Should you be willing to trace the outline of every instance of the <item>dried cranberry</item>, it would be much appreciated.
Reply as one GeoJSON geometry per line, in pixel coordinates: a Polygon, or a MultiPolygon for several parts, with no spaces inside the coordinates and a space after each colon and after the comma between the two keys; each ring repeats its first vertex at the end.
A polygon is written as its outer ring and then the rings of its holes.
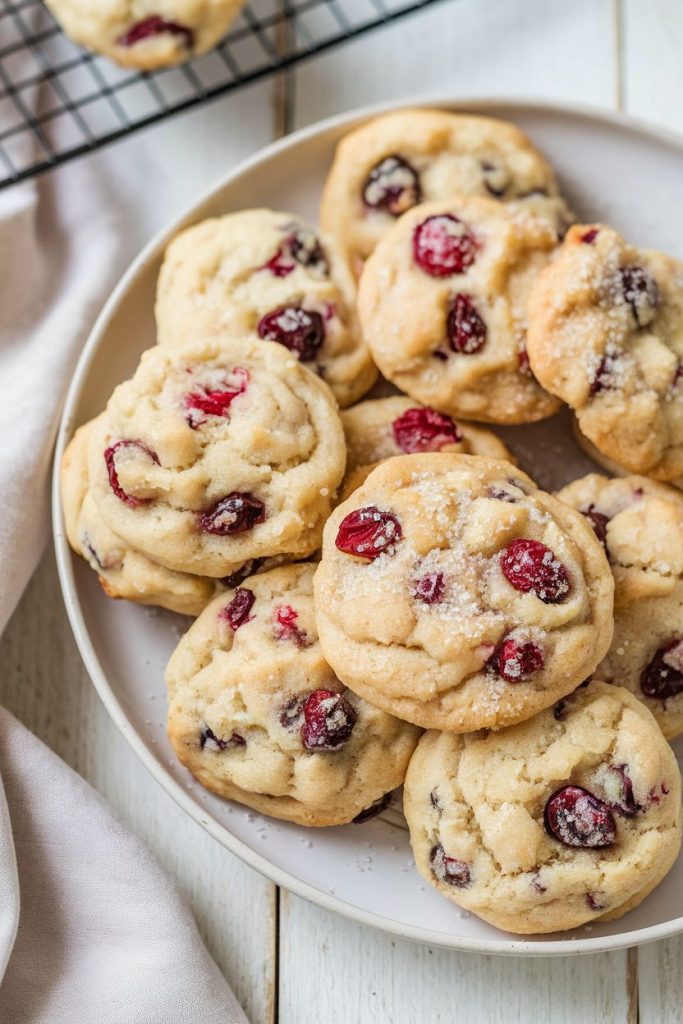
{"type": "Polygon", "coordinates": [[[488,161],[482,161],[481,165],[483,174],[484,185],[489,193],[497,198],[502,197],[505,193],[510,182],[510,172],[505,166],[488,161]]]}
{"type": "Polygon", "coordinates": [[[276,629],[275,634],[277,640],[292,640],[300,648],[304,648],[310,646],[312,642],[306,632],[298,627],[297,623],[298,619],[298,614],[295,609],[288,605],[281,605],[276,608],[275,613],[276,629]]]}
{"type": "Polygon", "coordinates": [[[148,503],[149,499],[138,498],[126,492],[120,484],[116,467],[116,454],[122,450],[135,449],[141,452],[155,464],[159,466],[159,460],[155,452],[143,443],[136,440],[119,440],[104,451],[104,457],[110,485],[115,495],[123,502],[131,507],[136,507],[148,503]]]}
{"type": "Polygon", "coordinates": [[[407,453],[440,451],[445,445],[458,443],[462,439],[462,435],[456,423],[449,417],[429,407],[408,409],[392,423],[392,430],[395,441],[399,448],[407,453]]]}
{"type": "Polygon", "coordinates": [[[533,674],[544,667],[544,654],[542,649],[536,644],[530,641],[522,642],[510,636],[503,640],[501,644],[492,657],[490,663],[497,673],[508,682],[515,683],[525,681],[533,674]]]}
{"type": "Polygon", "coordinates": [[[444,277],[462,273],[475,262],[478,246],[476,240],[465,224],[452,214],[441,214],[429,217],[415,228],[413,236],[413,255],[416,262],[423,271],[431,276],[444,277]]]}
{"type": "Polygon", "coordinates": [[[295,696],[288,701],[281,709],[279,717],[279,721],[283,728],[290,730],[300,729],[303,718],[303,709],[306,698],[299,696],[295,696]]]}
{"type": "Polygon", "coordinates": [[[237,397],[246,391],[249,378],[248,371],[238,367],[233,370],[234,381],[226,381],[222,386],[214,388],[204,387],[199,391],[193,392],[186,395],[183,401],[184,407],[189,410],[187,418],[188,424],[193,430],[205,422],[205,416],[227,417],[232,403],[237,397]]]}
{"type": "Polygon", "coordinates": [[[478,312],[471,297],[463,293],[458,293],[453,298],[447,316],[447,334],[450,347],[454,352],[467,355],[474,354],[481,350],[486,343],[487,333],[486,324],[478,312]]]}
{"type": "Polygon", "coordinates": [[[622,764],[609,764],[602,766],[596,775],[596,779],[602,789],[606,802],[611,808],[628,817],[635,815],[640,808],[635,799],[632,782],[628,773],[628,766],[623,762],[622,764]]]}
{"type": "Polygon", "coordinates": [[[313,231],[290,223],[284,230],[291,229],[291,234],[286,236],[274,256],[269,259],[262,269],[268,269],[277,277],[281,278],[287,276],[294,271],[296,263],[304,267],[314,270],[320,275],[326,275],[329,271],[328,264],[319,240],[313,231]]]}
{"type": "Polygon", "coordinates": [[[258,325],[258,333],[261,338],[280,343],[289,350],[296,353],[302,361],[312,361],[325,338],[325,330],[322,316],[317,311],[311,311],[295,306],[282,306],[264,315],[258,325]]]}
{"type": "Polygon", "coordinates": [[[612,356],[605,354],[601,360],[597,370],[590,384],[589,394],[593,396],[598,393],[611,387],[611,381],[614,364],[614,360],[612,356]]]}
{"type": "Polygon", "coordinates": [[[203,725],[200,732],[200,745],[201,749],[207,749],[221,752],[232,747],[245,746],[247,741],[237,732],[233,732],[227,741],[217,736],[210,727],[203,725]]]}
{"type": "Polygon", "coordinates": [[[533,376],[530,366],[529,356],[526,347],[521,347],[518,351],[518,369],[521,374],[529,377],[533,376]]]}
{"type": "Polygon", "coordinates": [[[633,265],[621,269],[620,273],[624,299],[629,306],[638,326],[644,326],[652,321],[660,301],[659,288],[654,278],[640,266],[633,265]]]}
{"type": "Polygon", "coordinates": [[[586,902],[591,910],[596,911],[604,910],[605,908],[604,904],[602,903],[600,894],[592,892],[586,893],[586,902]]]}
{"type": "Polygon", "coordinates": [[[615,820],[611,809],[603,802],[582,787],[569,785],[554,792],[548,800],[545,807],[545,823],[548,830],[555,838],[570,847],[599,848],[609,847],[615,842],[617,833],[615,820]]]}
{"type": "Polygon", "coordinates": [[[153,15],[138,22],[116,39],[117,45],[129,47],[150,38],[165,34],[182,37],[184,45],[189,49],[194,46],[194,31],[178,22],[169,20],[161,16],[153,15]]]}
{"type": "Polygon", "coordinates": [[[570,588],[569,576],[565,567],[556,557],[552,550],[540,542],[528,539],[519,539],[510,543],[500,556],[501,569],[509,583],[517,590],[524,593],[532,592],[542,601],[547,604],[561,602],[568,595],[570,588]]]}
{"type": "Polygon", "coordinates": [[[599,234],[599,228],[590,228],[580,236],[580,241],[586,244],[593,244],[597,238],[599,234]]]}
{"type": "Polygon", "coordinates": [[[589,520],[597,538],[602,544],[607,552],[607,526],[610,520],[609,516],[596,510],[594,505],[590,504],[587,509],[582,510],[583,515],[589,520]]]}
{"type": "Polygon", "coordinates": [[[498,500],[510,503],[517,503],[518,499],[509,492],[502,488],[495,485],[490,485],[487,491],[487,497],[496,500],[498,500]]]}
{"type": "Polygon", "coordinates": [[[248,577],[256,573],[266,560],[263,558],[255,558],[247,561],[237,570],[220,580],[223,586],[229,589],[235,588],[248,577]]]}
{"type": "Polygon", "coordinates": [[[391,797],[391,793],[386,793],[381,797],[356,815],[352,820],[353,823],[360,824],[372,819],[384,811],[389,805],[391,797]]]}
{"type": "Polygon", "coordinates": [[[200,515],[199,522],[201,530],[210,534],[221,536],[233,535],[251,530],[256,525],[265,521],[266,516],[264,503],[247,492],[233,492],[220,500],[210,509],[200,515]]]}
{"type": "Polygon", "coordinates": [[[679,639],[674,639],[658,650],[641,674],[640,684],[642,692],[651,699],[665,700],[674,696],[683,691],[683,641],[679,639]]]}
{"type": "Polygon", "coordinates": [[[461,888],[468,886],[471,880],[470,869],[465,861],[445,855],[444,847],[439,844],[433,847],[430,853],[430,862],[434,876],[438,881],[461,888]]]}
{"type": "Polygon", "coordinates": [[[231,629],[234,631],[251,620],[250,613],[255,601],[255,595],[250,589],[238,587],[235,591],[232,600],[219,612],[219,617],[228,623],[231,629]]]}
{"type": "Polygon", "coordinates": [[[372,505],[349,513],[340,523],[335,543],[338,549],[346,553],[373,560],[384,552],[391,554],[395,546],[402,538],[402,530],[399,520],[391,512],[381,511],[372,505]]]}
{"type": "Polygon", "coordinates": [[[421,201],[421,190],[417,171],[404,159],[397,155],[389,155],[372,168],[363,186],[362,193],[363,202],[369,208],[383,210],[394,216],[398,216],[421,201]]]}
{"type": "Polygon", "coordinates": [[[301,730],[301,734],[304,747],[309,750],[335,750],[347,742],[357,721],[357,713],[346,698],[342,694],[326,690],[316,690],[308,697],[303,706],[303,716],[304,720],[301,730]]]}
{"type": "Polygon", "coordinates": [[[536,873],[532,878],[530,883],[532,887],[537,893],[541,894],[547,891],[547,886],[543,885],[540,880],[540,877],[536,873]]]}
{"type": "Polygon", "coordinates": [[[443,600],[445,589],[444,575],[440,572],[434,572],[425,575],[417,579],[414,584],[414,594],[416,598],[428,605],[439,603],[443,600]]]}

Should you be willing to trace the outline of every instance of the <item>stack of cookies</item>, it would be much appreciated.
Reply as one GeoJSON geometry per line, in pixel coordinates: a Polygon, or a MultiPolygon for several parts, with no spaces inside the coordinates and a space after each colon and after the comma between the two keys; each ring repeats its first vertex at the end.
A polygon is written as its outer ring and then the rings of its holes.
{"type": "Polygon", "coordinates": [[[681,778],[669,741],[683,731],[683,355],[683,268],[668,256],[635,250],[607,225],[575,225],[548,162],[512,124],[440,111],[412,110],[385,115],[348,134],[338,148],[323,195],[320,236],[296,216],[264,209],[233,213],[187,228],[168,247],[159,278],[156,308],[158,339],[100,416],[77,431],[63,459],[62,493],[68,540],[96,571],[107,594],[196,616],[167,665],[169,737],[180,760],[206,788],[269,815],[313,827],[363,821],[386,808],[391,792],[404,783],[404,808],[418,869],[443,895],[499,927],[517,932],[551,932],[621,915],[644,899],[675,862],[681,843],[681,778]],[[550,417],[565,402],[574,409],[577,437],[614,476],[592,474],[551,495],[538,488],[488,424],[526,424],[550,417]]]}

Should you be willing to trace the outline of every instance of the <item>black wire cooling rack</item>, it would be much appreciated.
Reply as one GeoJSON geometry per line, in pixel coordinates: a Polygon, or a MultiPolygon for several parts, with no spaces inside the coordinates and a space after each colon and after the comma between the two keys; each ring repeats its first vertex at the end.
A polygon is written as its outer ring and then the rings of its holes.
{"type": "Polygon", "coordinates": [[[180,67],[144,74],[123,70],[105,58],[84,51],[62,33],[40,0],[0,0],[0,189],[116,139],[132,131],[282,69],[368,30],[435,3],[439,0],[253,0],[245,6],[223,42],[215,50],[180,67]]]}

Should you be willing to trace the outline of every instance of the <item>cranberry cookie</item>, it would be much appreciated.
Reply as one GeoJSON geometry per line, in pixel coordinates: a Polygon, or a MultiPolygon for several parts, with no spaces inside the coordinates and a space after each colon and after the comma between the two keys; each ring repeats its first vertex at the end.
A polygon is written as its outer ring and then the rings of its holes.
{"type": "Polygon", "coordinates": [[[171,742],[180,760],[206,787],[221,796],[236,800],[266,814],[314,827],[348,823],[402,783],[420,731],[371,706],[342,685],[324,660],[318,643],[312,597],[313,565],[292,565],[247,579],[242,586],[211,603],[181,640],[167,667],[169,698],[168,728],[171,742]]]}
{"type": "Polygon", "coordinates": [[[546,217],[557,232],[563,232],[572,218],[559,193],[552,167],[519,129],[509,123],[488,118],[427,109],[407,109],[380,116],[349,133],[339,143],[324,191],[320,214],[323,229],[335,238],[356,273],[398,217],[420,202],[441,201],[456,195],[480,195],[498,200],[518,202],[546,217]]]}
{"type": "Polygon", "coordinates": [[[89,473],[91,493],[99,516],[116,535],[155,561],[177,571],[222,578],[238,570],[247,560],[284,555],[302,558],[316,550],[333,495],[344,473],[345,441],[334,398],[326,385],[278,344],[221,337],[178,348],[158,346],[144,353],[134,376],[116,389],[89,443],[89,473]]]}
{"type": "Polygon", "coordinates": [[[245,0],[105,0],[46,0],[46,4],[65,32],[77,43],[110,58],[123,67],[150,70],[185,62],[213,48],[225,34],[245,0]]]}
{"type": "Polygon", "coordinates": [[[525,934],[561,931],[595,920],[616,918],[636,906],[659,884],[674,863],[681,845],[681,780],[677,762],[651,714],[625,689],[596,681],[528,721],[498,732],[461,736],[430,732],[423,736],[409,766],[404,792],[404,807],[418,870],[441,894],[501,929],[525,934]]]}
{"type": "Polygon", "coordinates": [[[650,708],[667,738],[671,739],[683,732],[683,495],[666,485],[638,476],[609,479],[598,474],[591,474],[565,487],[557,496],[586,516],[606,550],[615,580],[615,631],[610,651],[595,672],[598,677],[625,687],[650,708]]]}
{"type": "Polygon", "coordinates": [[[683,264],[664,254],[633,248],[613,229],[603,225],[585,225],[572,227],[556,257],[537,279],[529,300],[528,354],[533,371],[545,387],[573,407],[580,431],[605,455],[628,470],[667,481],[683,477],[683,264]]]}
{"type": "Polygon", "coordinates": [[[349,273],[328,244],[324,248],[312,228],[293,215],[264,209],[242,211],[202,222],[180,233],[168,246],[158,281],[156,312],[159,341],[163,344],[176,344],[219,331],[254,336],[281,343],[327,382],[341,406],[356,402],[373,384],[378,374],[358,330],[355,311],[355,285],[349,273]]]}
{"type": "Polygon", "coordinates": [[[326,658],[342,681],[378,707],[420,726],[458,732],[500,727],[529,717],[571,691],[592,672],[608,650],[612,632],[613,581],[603,549],[584,516],[536,488],[530,479],[507,462],[476,456],[439,453],[391,458],[373,469],[364,484],[336,509],[325,526],[322,557],[315,581],[316,610],[321,644],[326,658]]]}
{"type": "Polygon", "coordinates": [[[383,238],[366,264],[359,286],[359,312],[362,329],[379,370],[409,396],[452,416],[508,424],[539,421],[559,409],[559,402],[541,388],[529,369],[525,348],[527,298],[534,278],[546,264],[557,240],[546,222],[526,212],[520,212],[491,199],[469,197],[418,206],[406,213],[383,238]]]}

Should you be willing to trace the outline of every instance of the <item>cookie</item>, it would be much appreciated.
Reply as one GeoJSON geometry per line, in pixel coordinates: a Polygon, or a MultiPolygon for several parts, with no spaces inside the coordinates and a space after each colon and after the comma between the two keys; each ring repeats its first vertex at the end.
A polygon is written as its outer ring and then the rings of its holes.
{"type": "Polygon", "coordinates": [[[683,264],[664,254],[632,247],[614,230],[604,225],[573,226],[554,259],[538,278],[530,295],[527,347],[532,369],[544,387],[573,407],[579,428],[600,452],[630,472],[641,473],[666,481],[683,477],[683,264]]]}
{"type": "Polygon", "coordinates": [[[339,678],[367,700],[390,713],[424,727],[457,732],[499,727],[528,718],[572,690],[591,673],[608,650],[612,632],[613,581],[603,549],[584,516],[537,488],[527,476],[506,462],[477,456],[440,453],[391,458],[377,466],[358,490],[335,510],[325,526],[322,557],[315,581],[316,610],[322,651],[339,678]]]}
{"type": "Polygon", "coordinates": [[[380,116],[353,130],[340,141],[326,183],[320,211],[321,226],[335,238],[356,273],[400,215],[421,202],[444,201],[455,195],[479,195],[501,201],[519,203],[546,217],[556,232],[563,233],[572,216],[560,195],[552,168],[524,134],[512,124],[488,118],[428,109],[407,109],[380,116]]]}
{"type": "Polygon", "coordinates": [[[345,466],[345,443],[335,401],[327,386],[278,344],[221,337],[178,348],[158,346],[144,353],[133,377],[115,390],[105,415],[89,441],[89,473],[91,493],[101,520],[118,536],[154,561],[177,571],[219,578],[230,575],[250,559],[280,556],[305,557],[318,547],[324,521],[345,466]]]}
{"type": "Polygon", "coordinates": [[[363,334],[380,372],[411,397],[452,416],[506,424],[533,422],[553,414],[561,403],[542,389],[529,369],[525,348],[527,298],[534,278],[546,264],[557,241],[547,222],[489,198],[455,198],[412,208],[389,230],[365,265],[359,288],[359,313],[363,334]]]}
{"type": "Polygon", "coordinates": [[[80,45],[110,58],[123,67],[143,70],[151,70],[185,62],[213,48],[225,34],[243,4],[242,0],[130,0],[46,0],[47,6],[66,34],[80,45]]]}
{"type": "Polygon", "coordinates": [[[156,306],[158,340],[163,344],[182,344],[186,339],[223,332],[263,338],[282,344],[327,382],[341,406],[356,402],[373,384],[378,374],[359,332],[355,311],[355,285],[349,273],[327,242],[324,247],[311,227],[291,214],[260,209],[237,212],[202,222],[183,231],[168,245],[159,277],[156,306]]]}
{"type": "Polygon", "coordinates": [[[501,440],[490,431],[467,422],[456,423],[452,418],[403,396],[396,396],[362,402],[341,413],[347,446],[347,475],[359,467],[369,465],[397,455],[442,451],[478,455],[511,460],[510,454],[501,440]]]}
{"type": "Polygon", "coordinates": [[[403,782],[408,761],[416,746],[420,731],[368,704],[341,684],[323,658],[317,636],[312,597],[313,565],[291,565],[246,580],[241,587],[212,602],[183,637],[170,660],[166,675],[169,694],[168,732],[178,758],[204,786],[223,797],[234,799],[262,813],[312,827],[347,823],[370,809],[380,808],[383,797],[403,782]]]}
{"type": "Polygon", "coordinates": [[[676,759],[649,711],[624,689],[595,681],[530,720],[501,731],[458,736],[430,731],[423,736],[410,763],[404,790],[404,808],[418,871],[443,895],[502,930],[524,934],[560,931],[598,920],[616,918],[640,903],[665,876],[677,857],[681,843],[681,779],[676,759]]]}
{"type": "Polygon", "coordinates": [[[683,732],[683,495],[667,485],[639,476],[612,479],[596,474],[591,474],[562,489],[556,496],[585,515],[605,548],[615,580],[615,627],[611,648],[595,672],[598,677],[627,688],[648,707],[669,740],[683,732]]]}

